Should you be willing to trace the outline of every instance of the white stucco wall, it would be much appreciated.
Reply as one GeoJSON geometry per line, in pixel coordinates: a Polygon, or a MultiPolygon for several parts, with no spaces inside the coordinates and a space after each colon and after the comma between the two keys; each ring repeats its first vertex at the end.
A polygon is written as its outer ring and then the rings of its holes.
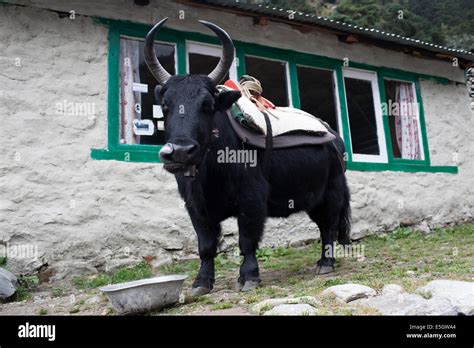
{"type": "MultiPolygon", "coordinates": [[[[39,258],[10,258],[8,266],[17,272],[29,272],[47,264],[58,278],[80,272],[94,272],[141,260],[143,256],[156,256],[156,264],[178,258],[196,256],[197,244],[191,224],[178,196],[174,178],[162,170],[162,165],[90,160],[90,148],[106,148],[107,130],[107,29],[85,16],[60,19],[56,13],[37,8],[0,5],[0,226],[0,242],[9,245],[33,245],[39,258]],[[94,103],[96,112],[95,117],[57,115],[56,104],[65,100],[69,102],[94,103]],[[16,58],[20,58],[21,66],[16,65],[16,58]]],[[[353,220],[353,238],[359,238],[366,234],[392,229],[404,220],[427,221],[433,227],[472,219],[474,202],[473,173],[474,146],[468,132],[474,128],[474,116],[470,111],[465,85],[442,85],[425,80],[421,85],[432,162],[436,165],[454,165],[457,155],[459,174],[380,172],[348,172],[352,196],[353,220]]],[[[302,47],[309,52],[339,58],[348,56],[356,61],[443,76],[462,82],[462,72],[442,62],[428,61],[373,47],[343,44],[328,34],[313,33],[305,35],[281,24],[256,29],[249,18],[227,14],[216,16],[209,10],[186,9],[186,21],[175,19],[180,8],[176,3],[165,1],[147,8],[132,6],[130,1],[62,1],[31,0],[15,2],[67,11],[74,9],[76,13],[151,23],[166,15],[170,15],[170,26],[191,31],[206,31],[194,20],[207,18],[227,28],[233,23],[229,31],[233,38],[286,48],[302,47]]],[[[318,238],[317,228],[304,214],[285,219],[273,219],[268,222],[263,245],[296,245],[312,238],[318,238]]],[[[235,246],[237,229],[234,220],[224,224],[221,248],[225,249],[235,246]]]]}

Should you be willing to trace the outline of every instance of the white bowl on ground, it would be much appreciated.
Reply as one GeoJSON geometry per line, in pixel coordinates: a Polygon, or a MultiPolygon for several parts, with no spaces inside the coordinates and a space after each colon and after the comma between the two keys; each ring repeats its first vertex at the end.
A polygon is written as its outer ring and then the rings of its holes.
{"type": "Polygon", "coordinates": [[[143,313],[161,309],[170,306],[178,301],[184,281],[188,275],[168,275],[158,277],[128,282],[110,285],[99,288],[99,290],[105,293],[112,305],[119,313],[124,314],[143,313]]]}

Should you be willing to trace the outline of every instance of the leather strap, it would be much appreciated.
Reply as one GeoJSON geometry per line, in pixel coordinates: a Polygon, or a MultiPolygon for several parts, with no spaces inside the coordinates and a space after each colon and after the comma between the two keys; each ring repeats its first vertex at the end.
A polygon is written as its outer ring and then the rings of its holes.
{"type": "Polygon", "coordinates": [[[266,140],[265,145],[266,145],[264,157],[264,161],[263,172],[264,176],[267,180],[268,181],[269,180],[271,163],[271,155],[273,148],[273,134],[271,122],[267,113],[263,112],[267,130],[266,134],[266,140]]]}

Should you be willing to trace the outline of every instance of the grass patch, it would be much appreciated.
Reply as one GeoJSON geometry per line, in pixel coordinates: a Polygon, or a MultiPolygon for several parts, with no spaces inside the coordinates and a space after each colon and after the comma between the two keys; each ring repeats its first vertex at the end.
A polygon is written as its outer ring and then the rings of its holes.
{"type": "Polygon", "coordinates": [[[286,256],[290,254],[290,249],[281,247],[276,247],[278,248],[262,248],[258,250],[257,249],[256,257],[257,255],[257,260],[265,262],[266,261],[268,261],[273,258],[276,257],[286,256]]]}
{"type": "Polygon", "coordinates": [[[216,272],[225,271],[235,269],[239,267],[242,260],[239,256],[235,256],[230,254],[224,254],[222,253],[217,255],[215,259],[215,266],[216,272]]]}
{"type": "Polygon", "coordinates": [[[329,279],[325,281],[324,282],[324,286],[327,287],[338,285],[345,284],[346,282],[345,280],[336,278],[334,279],[329,279]]]}
{"type": "Polygon", "coordinates": [[[73,279],[73,283],[77,288],[85,290],[93,289],[104,285],[120,283],[135,280],[147,278],[151,277],[153,275],[151,267],[147,262],[141,262],[135,266],[131,267],[127,267],[121,268],[114,272],[110,273],[101,273],[97,275],[90,277],[76,277],[73,279]]]}
{"type": "MultiPolygon", "coordinates": [[[[319,276],[314,273],[314,267],[321,254],[321,243],[316,243],[300,248],[262,248],[257,252],[262,280],[261,287],[246,293],[236,293],[225,299],[224,303],[242,303],[248,307],[263,299],[294,296],[318,296],[322,291],[330,286],[349,283],[365,284],[380,292],[384,285],[392,283],[400,285],[408,292],[413,292],[433,279],[450,279],[474,281],[474,223],[450,228],[440,228],[429,234],[424,234],[407,227],[399,228],[389,233],[369,236],[357,242],[364,246],[364,258],[338,258],[336,262],[336,271],[328,275],[319,276]]],[[[238,274],[240,258],[233,255],[220,254],[216,259],[216,287],[225,284],[233,284],[238,274]]],[[[329,299],[324,299],[317,312],[322,315],[367,315],[380,313],[372,309],[345,304],[329,299]]],[[[190,275],[190,283],[199,270],[199,260],[179,262],[167,267],[170,273],[185,273],[190,275]]],[[[185,314],[196,310],[198,303],[196,301],[179,307],[179,314],[185,314]]],[[[214,291],[205,298],[215,298],[213,309],[219,307],[222,301],[219,297],[219,291],[214,291]]],[[[429,298],[429,294],[423,294],[424,298],[429,298]]],[[[225,290],[232,289],[224,285],[225,290]]]]}
{"type": "Polygon", "coordinates": [[[51,291],[52,296],[56,298],[57,297],[61,297],[65,295],[66,293],[66,289],[63,287],[53,287],[51,291]]]}
{"type": "Polygon", "coordinates": [[[211,307],[212,310],[221,310],[233,308],[235,306],[231,303],[218,303],[220,304],[216,304],[211,307]]]}
{"type": "Polygon", "coordinates": [[[432,293],[428,291],[420,291],[417,293],[425,299],[427,299],[427,300],[432,298],[432,293]]]}

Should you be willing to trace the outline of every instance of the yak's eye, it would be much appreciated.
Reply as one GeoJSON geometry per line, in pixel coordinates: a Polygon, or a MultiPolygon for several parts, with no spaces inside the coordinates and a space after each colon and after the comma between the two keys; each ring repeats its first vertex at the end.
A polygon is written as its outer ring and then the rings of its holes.
{"type": "Polygon", "coordinates": [[[207,101],[202,104],[202,111],[207,114],[211,114],[213,111],[213,102],[211,101],[207,101]]]}
{"type": "Polygon", "coordinates": [[[163,115],[166,115],[168,113],[169,109],[169,108],[166,103],[163,102],[161,105],[161,107],[163,115]]]}

